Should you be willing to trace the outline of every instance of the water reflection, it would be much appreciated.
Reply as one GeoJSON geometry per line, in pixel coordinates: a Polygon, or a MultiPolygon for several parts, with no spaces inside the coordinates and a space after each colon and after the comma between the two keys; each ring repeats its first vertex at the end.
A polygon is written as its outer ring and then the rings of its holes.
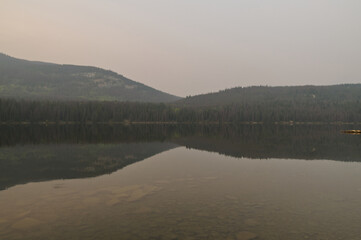
{"type": "Polygon", "coordinates": [[[86,144],[68,145],[70,144],[30,145],[0,148],[0,190],[19,184],[30,182],[58,179],[87,178],[111,173],[126,166],[150,157],[161,152],[177,147],[177,145],[170,143],[152,142],[146,143],[101,144],[86,144]]]}
{"type": "Polygon", "coordinates": [[[11,146],[32,145],[73,144],[105,144],[151,142],[166,142],[197,149],[220,153],[231,156],[263,159],[268,158],[324,159],[343,161],[361,161],[361,136],[342,134],[341,131],[346,128],[360,128],[361,126],[323,125],[298,125],[294,126],[280,125],[163,125],[64,125],[57,126],[53,125],[49,126],[37,125],[21,125],[19,126],[0,126],[0,149],[11,146]]]}
{"type": "Polygon", "coordinates": [[[0,192],[1,215],[0,220],[0,239],[7,239],[158,239],[226,239],[235,240],[266,239],[270,240],[333,239],[359,239],[361,232],[359,227],[361,212],[359,206],[361,202],[361,167],[359,163],[347,163],[331,161],[315,161],[271,159],[266,160],[240,159],[180,147],[149,158],[110,175],[105,175],[96,178],[35,183],[19,186],[0,192]]]}
{"type": "MultiPolygon", "coordinates": [[[[361,161],[361,136],[342,134],[341,131],[346,126],[338,125],[298,125],[294,126],[280,125],[242,125],[238,126],[227,125],[215,127],[210,126],[196,127],[188,132],[184,132],[177,138],[172,138],[172,142],[191,148],[219,153],[230,156],[262,159],[277,158],[308,159],[306,160],[321,159],[344,161],[361,161]]],[[[347,128],[360,128],[360,126],[347,126],[347,128]]]]}
{"type": "Polygon", "coordinates": [[[0,126],[0,149],[0,239],[204,239],[229,239],[233,240],[268,239],[359,239],[361,232],[359,225],[361,221],[361,163],[360,136],[341,135],[342,126],[323,125],[317,126],[273,126],[253,125],[193,126],[133,125],[39,126],[0,126]],[[338,160],[328,161],[316,159],[338,160]]]}
{"type": "Polygon", "coordinates": [[[262,159],[273,158],[314,159],[325,159],[343,161],[361,161],[361,136],[351,136],[340,133],[342,126],[325,125],[313,126],[289,126],[245,125],[236,126],[228,125],[219,126],[199,125],[133,125],[129,126],[119,125],[64,125],[58,126],[23,125],[19,126],[0,126],[0,190],[17,184],[44,180],[94,177],[113,172],[128,165],[142,160],[159,153],[179,146],[218,153],[230,156],[262,159]]]}

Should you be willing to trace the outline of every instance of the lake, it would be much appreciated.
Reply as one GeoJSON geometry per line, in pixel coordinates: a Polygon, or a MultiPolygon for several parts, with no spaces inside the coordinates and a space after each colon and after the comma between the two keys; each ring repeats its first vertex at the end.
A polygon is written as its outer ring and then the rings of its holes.
{"type": "Polygon", "coordinates": [[[360,129],[360,126],[318,125],[210,125],[63,125],[59,126],[25,125],[1,125],[0,134],[0,239],[12,240],[17,239],[180,239],[288,240],[299,239],[361,239],[361,135],[341,134],[342,129],[360,129]]]}

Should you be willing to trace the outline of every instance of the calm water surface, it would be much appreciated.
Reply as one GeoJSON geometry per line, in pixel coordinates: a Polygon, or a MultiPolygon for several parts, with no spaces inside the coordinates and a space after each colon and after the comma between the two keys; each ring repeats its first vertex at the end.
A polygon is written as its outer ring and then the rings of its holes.
{"type": "Polygon", "coordinates": [[[122,127],[84,129],[80,132],[75,132],[67,127],[40,129],[25,127],[20,131],[7,128],[2,130],[0,153],[0,239],[202,239],[361,239],[361,167],[360,136],[341,135],[338,127],[325,127],[313,129],[309,127],[272,127],[246,126],[234,128],[198,128],[182,129],[158,126],[154,129],[139,127],[131,129],[122,127]]]}

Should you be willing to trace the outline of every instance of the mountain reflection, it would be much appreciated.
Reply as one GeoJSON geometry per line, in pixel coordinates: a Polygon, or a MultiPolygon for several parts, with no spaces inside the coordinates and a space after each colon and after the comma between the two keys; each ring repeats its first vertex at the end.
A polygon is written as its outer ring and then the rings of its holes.
{"type": "Polygon", "coordinates": [[[162,152],[180,146],[214,152],[230,156],[264,159],[271,158],[312,159],[325,159],[343,161],[361,161],[361,136],[344,135],[339,132],[346,127],[331,125],[300,125],[296,126],[276,125],[151,125],[55,125],[48,126],[36,125],[4,126],[0,127],[0,190],[19,184],[37,181],[92,177],[113,172],[128,165],[145,159],[162,152]]]}
{"type": "Polygon", "coordinates": [[[4,148],[0,148],[0,190],[15,185],[29,182],[59,179],[68,179],[93,177],[113,172],[126,166],[150,157],[161,152],[174,148],[176,144],[157,142],[149,142],[147,143],[97,144],[81,144],[73,145],[69,144],[29,145],[4,148]]]}

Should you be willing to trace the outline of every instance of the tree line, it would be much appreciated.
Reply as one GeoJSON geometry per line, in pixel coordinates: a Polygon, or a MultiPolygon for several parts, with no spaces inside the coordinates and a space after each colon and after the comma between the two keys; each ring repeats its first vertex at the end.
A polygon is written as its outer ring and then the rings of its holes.
{"type": "Polygon", "coordinates": [[[101,101],[64,101],[0,99],[0,122],[76,122],[80,123],[91,122],[175,122],[179,123],[192,122],[213,122],[222,123],[231,122],[235,123],[240,122],[262,122],[266,123],[279,122],[361,122],[361,106],[358,101],[352,102],[328,102],[324,101],[320,102],[296,101],[268,101],[236,103],[220,106],[192,107],[161,103],[139,103],[133,102],[101,101]]]}

